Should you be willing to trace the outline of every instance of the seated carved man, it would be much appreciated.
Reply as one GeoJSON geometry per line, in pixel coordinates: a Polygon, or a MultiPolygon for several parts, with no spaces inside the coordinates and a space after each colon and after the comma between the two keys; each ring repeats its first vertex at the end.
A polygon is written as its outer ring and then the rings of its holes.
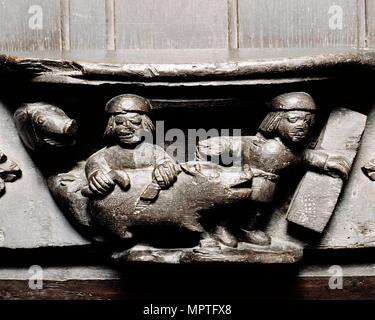
{"type": "MultiPolygon", "coordinates": [[[[346,179],[349,170],[349,166],[345,158],[341,156],[330,154],[325,150],[312,150],[306,148],[306,142],[314,122],[314,117],[316,106],[311,96],[303,92],[294,92],[276,96],[270,104],[271,110],[261,124],[255,136],[231,137],[218,137],[205,140],[200,142],[197,149],[197,157],[201,160],[211,157],[218,157],[223,154],[231,154],[240,157],[240,164],[253,173],[251,199],[256,203],[270,203],[273,199],[279,177],[293,166],[302,163],[316,168],[331,175],[339,175],[346,179]]],[[[240,234],[241,239],[254,244],[263,245],[270,245],[270,237],[260,230],[253,230],[254,219],[250,216],[247,223],[243,223],[240,234]]],[[[226,245],[236,247],[238,239],[228,230],[228,220],[218,223],[213,232],[213,236],[226,245]]]]}
{"type": "Polygon", "coordinates": [[[105,133],[105,137],[108,141],[108,145],[91,156],[86,163],[85,170],[88,183],[89,191],[95,195],[102,196],[109,194],[117,183],[124,189],[129,185],[130,181],[126,173],[126,169],[134,169],[150,167],[154,167],[153,176],[156,183],[162,188],[168,188],[177,180],[177,172],[175,168],[175,161],[160,147],[144,140],[147,138],[147,133],[154,132],[154,126],[147,114],[152,108],[148,100],[139,96],[128,94],[124,94],[111,99],[107,104],[105,110],[110,116],[105,133]],[[110,173],[116,172],[116,171],[122,175],[117,177],[110,173]]]}

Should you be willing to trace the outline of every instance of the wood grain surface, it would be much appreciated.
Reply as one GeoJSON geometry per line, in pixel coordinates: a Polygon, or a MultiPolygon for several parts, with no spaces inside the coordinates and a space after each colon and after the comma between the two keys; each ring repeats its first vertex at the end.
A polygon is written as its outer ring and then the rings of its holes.
{"type": "Polygon", "coordinates": [[[371,0],[213,0],[206,1],[190,0],[12,0],[0,0],[0,51],[56,50],[133,49],[209,48],[264,48],[297,47],[313,48],[322,47],[375,47],[375,3],[371,0]],[[41,10],[43,24],[42,28],[30,28],[39,12],[41,10]]]}

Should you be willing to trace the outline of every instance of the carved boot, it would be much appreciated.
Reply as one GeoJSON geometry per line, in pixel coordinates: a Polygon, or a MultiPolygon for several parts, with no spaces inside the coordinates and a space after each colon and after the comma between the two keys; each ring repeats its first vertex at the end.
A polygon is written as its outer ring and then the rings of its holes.
{"type": "Polygon", "coordinates": [[[225,245],[229,247],[237,247],[238,241],[236,237],[224,226],[220,225],[219,225],[217,226],[216,226],[211,236],[218,241],[225,245]]]}
{"type": "Polygon", "coordinates": [[[249,243],[262,246],[269,246],[271,243],[271,237],[264,232],[260,230],[249,230],[241,229],[242,233],[242,240],[249,243]]]}

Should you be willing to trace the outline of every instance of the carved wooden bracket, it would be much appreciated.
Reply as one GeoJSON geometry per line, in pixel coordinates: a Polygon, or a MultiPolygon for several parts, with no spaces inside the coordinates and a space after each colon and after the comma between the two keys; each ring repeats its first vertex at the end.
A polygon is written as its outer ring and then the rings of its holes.
{"type": "MultiPolygon", "coordinates": [[[[14,155],[23,172],[23,179],[12,185],[13,191],[0,199],[9,212],[4,214],[2,222],[7,232],[1,246],[13,248],[87,245],[96,241],[106,241],[112,237],[124,243],[122,252],[113,255],[116,260],[170,263],[183,263],[215,261],[257,263],[293,263],[301,259],[303,247],[326,248],[353,248],[374,246],[375,223],[372,219],[372,182],[361,173],[363,165],[371,159],[374,115],[371,90],[367,90],[366,80],[374,77],[375,53],[369,51],[329,52],[282,51],[271,57],[270,52],[249,50],[219,51],[152,53],[127,51],[117,53],[101,51],[86,57],[80,52],[35,54],[34,58],[9,55],[0,55],[0,73],[9,77],[5,87],[18,89],[25,93],[21,98],[4,92],[4,103],[0,103],[0,115],[4,131],[0,143],[5,152],[14,155]],[[165,142],[167,135],[158,140],[161,124],[178,140],[178,132],[184,136],[193,129],[216,128],[241,129],[241,134],[189,139],[165,142]],[[30,241],[16,238],[18,225],[14,223],[15,217],[30,226],[30,233],[39,235],[30,241]],[[340,86],[347,81],[349,71],[358,83],[350,92],[340,92],[340,86]],[[229,164],[224,162],[226,155],[233,161],[229,164]],[[25,198],[16,201],[21,192],[25,198]],[[188,145],[197,142],[196,149],[188,145]]],[[[12,181],[21,176],[17,166],[0,163],[0,190],[4,189],[3,181],[12,181]]],[[[364,170],[371,173],[371,166],[367,165],[364,170]]]]}

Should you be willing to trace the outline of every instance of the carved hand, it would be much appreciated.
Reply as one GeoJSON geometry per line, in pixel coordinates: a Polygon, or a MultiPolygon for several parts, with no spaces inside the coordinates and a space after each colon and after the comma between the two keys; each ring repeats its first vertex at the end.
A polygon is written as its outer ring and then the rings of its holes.
{"type": "Polygon", "coordinates": [[[327,160],[325,165],[325,169],[328,173],[334,175],[332,176],[337,176],[337,173],[342,179],[347,179],[350,169],[350,165],[347,160],[344,156],[329,156],[327,160]]]}
{"type": "Polygon", "coordinates": [[[161,188],[168,188],[174,184],[174,183],[177,179],[178,172],[176,168],[175,163],[171,161],[166,161],[162,163],[158,165],[157,165],[153,172],[153,179],[158,183],[161,188]]]}
{"type": "Polygon", "coordinates": [[[88,183],[89,188],[94,194],[102,196],[110,193],[113,189],[115,185],[115,183],[111,177],[107,174],[100,170],[99,170],[95,172],[94,172],[89,179],[89,185],[88,183]]]}

